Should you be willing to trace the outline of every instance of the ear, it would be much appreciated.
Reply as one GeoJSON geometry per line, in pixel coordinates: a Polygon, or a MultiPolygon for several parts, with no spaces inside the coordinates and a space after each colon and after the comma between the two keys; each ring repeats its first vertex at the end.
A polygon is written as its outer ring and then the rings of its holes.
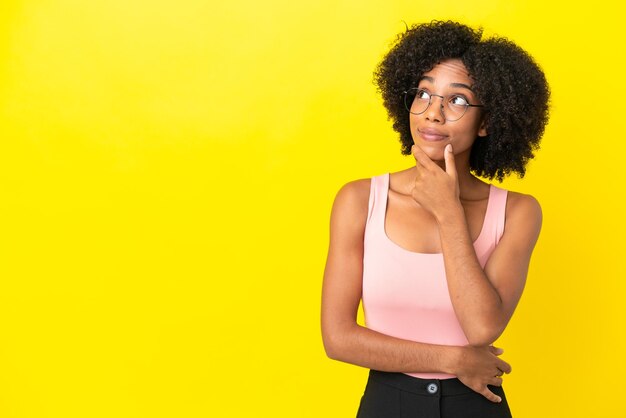
{"type": "Polygon", "coordinates": [[[488,135],[487,128],[486,119],[483,117],[480,124],[478,132],[478,136],[480,137],[484,137],[488,135]]]}

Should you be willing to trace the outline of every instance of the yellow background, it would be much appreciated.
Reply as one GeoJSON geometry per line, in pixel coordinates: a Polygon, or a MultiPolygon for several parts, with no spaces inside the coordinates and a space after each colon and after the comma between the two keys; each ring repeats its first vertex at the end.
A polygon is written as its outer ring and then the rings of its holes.
{"type": "Polygon", "coordinates": [[[366,370],[329,360],[324,356],[319,329],[320,286],[327,245],[329,210],[336,191],[345,182],[407,167],[412,161],[399,155],[399,145],[372,83],[372,71],[396,35],[409,23],[450,17],[509,37],[533,54],[546,72],[552,88],[552,116],[541,150],[524,180],[508,179],[504,186],[535,195],[544,207],[544,227],[533,260],[525,295],[500,344],[515,371],[504,380],[515,417],[626,417],[622,406],[625,344],[623,159],[626,152],[623,21],[610,4],[599,1],[569,8],[543,0],[491,1],[222,1],[36,0],[0,2],[0,417],[337,417],[354,416],[366,377],[366,370]]]}

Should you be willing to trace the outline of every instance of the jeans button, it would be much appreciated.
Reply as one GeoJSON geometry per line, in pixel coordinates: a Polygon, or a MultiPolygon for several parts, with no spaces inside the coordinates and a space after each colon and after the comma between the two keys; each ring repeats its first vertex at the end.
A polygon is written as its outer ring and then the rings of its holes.
{"type": "Polygon", "coordinates": [[[431,383],[427,385],[427,390],[430,394],[434,394],[437,393],[438,389],[438,387],[436,383],[431,383]]]}

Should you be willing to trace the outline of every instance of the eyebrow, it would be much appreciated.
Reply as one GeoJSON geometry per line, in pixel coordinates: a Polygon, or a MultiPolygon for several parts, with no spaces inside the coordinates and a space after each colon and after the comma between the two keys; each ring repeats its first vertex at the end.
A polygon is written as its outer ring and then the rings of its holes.
{"type": "MultiPolygon", "coordinates": [[[[463,83],[451,83],[450,85],[451,87],[464,88],[474,92],[473,87],[463,83]]],[[[422,76],[419,80],[418,82],[424,80],[434,83],[434,78],[427,76],[422,76]]]]}

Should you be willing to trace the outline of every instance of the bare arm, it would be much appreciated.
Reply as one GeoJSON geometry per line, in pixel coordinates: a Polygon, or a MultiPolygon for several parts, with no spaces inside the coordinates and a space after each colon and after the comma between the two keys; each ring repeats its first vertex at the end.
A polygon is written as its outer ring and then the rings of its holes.
{"type": "Polygon", "coordinates": [[[446,151],[446,171],[442,170],[415,146],[414,152],[422,178],[418,180],[430,183],[417,193],[425,206],[429,206],[438,223],[449,291],[455,312],[470,344],[480,346],[491,344],[501,335],[509,321],[521,296],[524,287],[531,255],[540,231],[542,218],[540,206],[535,199],[530,196],[510,193],[506,216],[506,228],[502,238],[491,256],[484,270],[480,265],[473,247],[466,220],[458,195],[458,185],[455,193],[456,174],[453,153],[446,151]],[[427,201],[438,188],[438,201],[431,199],[427,201]]]}
{"type": "Polygon", "coordinates": [[[347,184],[338,194],[334,204],[331,219],[330,246],[324,277],[322,300],[322,334],[325,350],[330,358],[377,370],[397,372],[441,372],[456,375],[470,387],[496,403],[500,399],[486,388],[487,384],[500,385],[502,381],[497,375],[510,371],[510,366],[496,356],[502,352],[492,347],[457,347],[426,344],[391,337],[360,326],[356,321],[358,307],[361,298],[363,263],[363,243],[370,183],[367,179],[347,184]]]}

